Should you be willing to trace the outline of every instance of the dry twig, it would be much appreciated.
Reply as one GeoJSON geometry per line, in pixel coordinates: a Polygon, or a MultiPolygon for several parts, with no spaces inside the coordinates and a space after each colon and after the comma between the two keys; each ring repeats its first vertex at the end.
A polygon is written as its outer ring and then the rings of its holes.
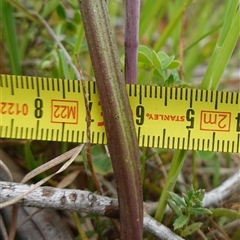
{"type": "MultiPolygon", "coordinates": [[[[0,199],[0,208],[4,207],[3,202],[7,201],[10,199],[20,199],[19,195],[24,196],[23,200],[19,200],[19,204],[27,206],[32,206],[42,208],[52,208],[64,210],[78,211],[83,212],[96,214],[101,216],[105,216],[113,218],[118,218],[118,201],[115,199],[97,195],[87,191],[68,189],[60,189],[49,187],[39,187],[27,195],[24,193],[29,192],[30,186],[17,183],[7,182],[0,182],[0,188],[1,192],[0,199]]],[[[206,194],[203,200],[203,204],[206,208],[212,205],[218,205],[225,199],[231,195],[237,185],[239,180],[240,170],[231,177],[215,189],[207,193],[206,194]]],[[[161,239],[177,239],[174,233],[168,231],[171,230],[156,222],[146,213],[144,217],[144,229],[145,229],[161,239]]],[[[154,205],[150,204],[146,204],[145,210],[152,213],[154,209],[154,205]]]]}
{"type": "MultiPolygon", "coordinates": [[[[50,187],[39,187],[32,191],[27,195],[23,194],[30,191],[31,186],[23,184],[11,182],[4,182],[0,181],[0,188],[1,192],[0,197],[0,208],[2,208],[2,203],[10,199],[16,199],[20,195],[25,195],[23,199],[18,202],[20,204],[24,206],[32,206],[40,208],[50,208],[62,210],[68,210],[89,213],[96,214],[100,216],[105,216],[113,218],[119,218],[118,205],[118,200],[94,194],[88,191],[77,190],[69,189],[61,189],[50,187]]],[[[178,240],[182,239],[165,226],[157,222],[149,215],[145,214],[143,221],[144,221],[144,229],[150,232],[156,236],[162,239],[174,239],[178,240]]]]}

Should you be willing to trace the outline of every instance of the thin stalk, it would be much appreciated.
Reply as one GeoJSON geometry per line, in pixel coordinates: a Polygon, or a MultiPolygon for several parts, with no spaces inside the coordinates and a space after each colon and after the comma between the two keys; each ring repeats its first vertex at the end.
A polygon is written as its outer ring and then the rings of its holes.
{"type": "Polygon", "coordinates": [[[126,16],[125,37],[125,79],[126,83],[132,84],[136,84],[137,80],[137,62],[138,40],[139,26],[140,4],[140,0],[127,0],[126,3],[126,16]]]}
{"type": "Polygon", "coordinates": [[[84,231],[80,220],[77,213],[75,212],[72,213],[73,217],[73,218],[75,222],[79,235],[80,236],[82,240],[86,240],[88,239],[84,231]]]}
{"type": "Polygon", "coordinates": [[[169,196],[168,192],[173,190],[179,174],[182,168],[187,152],[187,150],[177,150],[174,155],[169,172],[159,201],[158,204],[157,210],[155,214],[155,219],[160,222],[161,222],[164,214],[167,203],[167,200],[169,196]]]}
{"type": "Polygon", "coordinates": [[[142,184],[144,184],[145,174],[146,160],[147,159],[146,152],[146,147],[143,147],[142,150],[141,163],[142,169],[141,174],[142,184]]]}
{"type": "Polygon", "coordinates": [[[192,173],[193,177],[192,181],[193,187],[196,191],[198,189],[198,185],[197,174],[197,165],[196,152],[194,151],[192,151],[192,173]]]}
{"type": "Polygon", "coordinates": [[[118,194],[120,214],[121,239],[142,239],[143,211],[143,201],[141,181],[139,155],[137,140],[129,102],[126,91],[124,77],[122,72],[119,58],[117,54],[117,48],[112,29],[110,25],[110,19],[108,14],[106,1],[98,0],[79,0],[79,4],[84,28],[95,75],[97,87],[102,108],[109,149],[118,190],[118,194]]]}

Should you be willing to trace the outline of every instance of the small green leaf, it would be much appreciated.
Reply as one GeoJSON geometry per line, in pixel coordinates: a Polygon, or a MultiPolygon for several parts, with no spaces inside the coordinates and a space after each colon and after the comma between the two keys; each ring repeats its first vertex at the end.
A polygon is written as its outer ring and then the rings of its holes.
{"type": "Polygon", "coordinates": [[[185,225],[186,225],[189,220],[189,217],[184,215],[182,215],[178,217],[175,221],[173,225],[174,226],[174,230],[181,228],[185,225]]]}
{"type": "Polygon", "coordinates": [[[203,223],[199,222],[195,222],[197,223],[194,223],[185,227],[183,230],[181,234],[182,237],[185,237],[192,234],[199,229],[200,229],[203,223]]]}
{"type": "Polygon", "coordinates": [[[163,52],[159,52],[155,55],[157,55],[159,60],[160,60],[161,65],[161,69],[174,69],[180,66],[181,64],[181,62],[176,60],[174,60],[175,56],[169,56],[165,53],[163,52]]]}
{"type": "Polygon", "coordinates": [[[189,207],[189,211],[193,214],[198,215],[206,215],[204,214],[211,215],[212,213],[212,212],[206,208],[204,208],[198,207],[200,208],[191,207],[190,209],[189,207]]]}
{"type": "Polygon", "coordinates": [[[177,82],[181,82],[182,83],[181,79],[179,75],[179,73],[177,69],[172,69],[171,72],[174,77],[175,81],[175,84],[177,82]]]}
{"type": "Polygon", "coordinates": [[[85,170],[88,171],[89,169],[87,160],[86,153],[85,149],[83,149],[81,156],[82,154],[82,158],[85,170]]]}
{"type": "Polygon", "coordinates": [[[160,61],[164,61],[166,59],[170,57],[164,52],[161,51],[157,53],[157,55],[160,60],[160,61]]]}
{"type": "Polygon", "coordinates": [[[202,200],[195,196],[190,200],[190,206],[197,208],[198,207],[202,207],[202,200]]]}
{"type": "Polygon", "coordinates": [[[212,159],[215,154],[214,152],[206,151],[196,151],[199,158],[205,160],[207,160],[212,159]]]}
{"type": "Polygon", "coordinates": [[[178,85],[176,86],[181,87],[183,86],[182,81],[178,80],[175,80],[174,83],[174,85],[178,85]]]}
{"type": "Polygon", "coordinates": [[[175,80],[173,75],[171,74],[168,78],[164,83],[164,87],[169,87],[174,85],[175,80]]]}
{"type": "Polygon", "coordinates": [[[181,64],[181,62],[177,60],[173,60],[167,67],[169,69],[173,69],[178,68],[181,64]]]}
{"type": "Polygon", "coordinates": [[[81,23],[81,16],[79,11],[75,11],[74,14],[73,20],[75,24],[77,24],[81,23]]]}
{"type": "Polygon", "coordinates": [[[155,67],[155,68],[160,69],[162,68],[162,66],[159,58],[155,51],[153,50],[152,54],[152,58],[153,64],[155,67]]]}
{"type": "Polygon", "coordinates": [[[161,60],[162,69],[167,69],[168,67],[172,62],[174,58],[174,56],[170,56],[172,57],[169,57],[165,59],[162,61],[161,60]]]}
{"type": "Polygon", "coordinates": [[[194,187],[192,185],[187,194],[189,198],[188,205],[189,206],[196,207],[194,208],[201,207],[202,207],[202,201],[204,197],[205,191],[201,189],[200,189],[196,191],[192,188],[194,187]]]}
{"type": "Polygon", "coordinates": [[[66,18],[66,14],[64,6],[61,4],[58,5],[56,10],[58,15],[60,18],[60,19],[65,20],[66,18]]]}
{"type": "Polygon", "coordinates": [[[176,194],[172,192],[169,192],[170,195],[172,200],[179,206],[182,207],[180,206],[186,207],[187,206],[184,199],[179,196],[176,194]]]}
{"type": "Polygon", "coordinates": [[[186,194],[182,193],[182,194],[184,198],[186,203],[190,202],[189,201],[189,198],[186,194]]]}
{"type": "Polygon", "coordinates": [[[91,152],[92,152],[93,165],[95,169],[96,172],[100,174],[106,174],[112,172],[112,166],[110,158],[105,153],[100,145],[96,145],[92,148],[91,152]]]}
{"type": "Polygon", "coordinates": [[[41,64],[41,68],[42,70],[46,70],[47,69],[48,70],[52,68],[53,66],[53,61],[49,60],[44,60],[41,64]]]}
{"type": "Polygon", "coordinates": [[[138,49],[138,62],[141,62],[149,66],[152,66],[153,65],[152,60],[152,53],[150,49],[145,46],[141,45],[140,45],[138,49]]]}
{"type": "Polygon", "coordinates": [[[191,200],[191,199],[193,196],[195,192],[195,191],[192,185],[191,186],[188,192],[187,193],[188,196],[190,200],[191,200]]]}
{"type": "Polygon", "coordinates": [[[197,199],[200,199],[198,200],[202,202],[203,199],[205,194],[205,190],[204,189],[200,189],[196,191],[195,194],[194,194],[197,199]]]}
{"type": "Polygon", "coordinates": [[[142,63],[144,62],[139,62],[138,60],[137,66],[139,69],[143,69],[146,68],[146,64],[142,63]]]}
{"type": "Polygon", "coordinates": [[[158,69],[154,69],[153,75],[161,80],[165,79],[164,78],[163,72],[162,71],[158,69]]]}
{"type": "Polygon", "coordinates": [[[175,202],[169,199],[167,200],[168,202],[168,204],[171,209],[179,216],[181,216],[182,215],[181,208],[177,206],[175,202]]]}
{"type": "Polygon", "coordinates": [[[138,50],[139,52],[143,52],[150,60],[152,57],[152,51],[147,47],[143,45],[139,45],[138,50]]]}
{"type": "Polygon", "coordinates": [[[66,20],[63,25],[63,27],[65,30],[66,31],[75,33],[76,31],[77,33],[77,28],[75,23],[72,21],[66,20]]]}
{"type": "Polygon", "coordinates": [[[152,62],[151,61],[144,53],[140,52],[138,52],[138,62],[144,63],[144,64],[148,66],[152,66],[152,62]]]}

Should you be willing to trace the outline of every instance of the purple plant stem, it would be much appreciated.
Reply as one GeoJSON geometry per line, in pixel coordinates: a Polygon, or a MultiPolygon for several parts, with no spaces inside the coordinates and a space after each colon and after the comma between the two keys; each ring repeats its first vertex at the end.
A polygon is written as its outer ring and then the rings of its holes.
{"type": "Polygon", "coordinates": [[[95,75],[97,88],[101,104],[108,144],[117,186],[119,203],[120,222],[121,240],[142,240],[143,211],[143,200],[140,170],[139,151],[137,141],[136,133],[130,107],[129,100],[127,95],[125,83],[118,54],[116,42],[115,41],[105,0],[78,0],[79,4],[84,28],[95,75]]]}
{"type": "Polygon", "coordinates": [[[140,0],[126,0],[126,14],[125,35],[125,82],[131,84],[136,84],[137,80],[137,62],[138,40],[139,26],[140,4],[140,0]]]}

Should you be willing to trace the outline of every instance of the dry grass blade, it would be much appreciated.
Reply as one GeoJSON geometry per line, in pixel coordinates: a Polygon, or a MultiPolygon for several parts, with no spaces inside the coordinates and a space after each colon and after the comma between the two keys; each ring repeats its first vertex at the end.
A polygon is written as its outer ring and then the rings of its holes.
{"type": "Polygon", "coordinates": [[[222,233],[223,237],[224,235],[225,240],[231,240],[229,237],[225,231],[224,233],[224,230],[214,221],[208,216],[206,214],[206,217],[212,224],[216,229],[218,229],[219,232],[222,233]]]}
{"type": "Polygon", "coordinates": [[[72,157],[75,152],[76,152],[79,147],[76,147],[51,160],[44,164],[33,170],[29,173],[22,179],[21,183],[25,183],[36,176],[43,172],[48,170],[65,161],[71,157],[72,157]]]}
{"type": "MultiPolygon", "coordinates": [[[[72,155],[70,159],[56,172],[45,178],[35,184],[31,185],[31,187],[27,191],[22,194],[21,194],[15,198],[12,199],[8,201],[3,203],[0,205],[0,209],[14,204],[21,199],[34,190],[46,182],[50,179],[57,174],[61,173],[63,171],[67,168],[69,167],[69,166],[76,158],[82,150],[84,146],[83,144],[75,148],[75,150],[72,155]]],[[[34,171],[42,167],[42,166],[38,168],[34,170],[34,171]]],[[[46,164],[43,165],[45,165],[44,169],[46,168],[46,164]]],[[[37,172],[41,173],[39,171],[39,170],[37,172]]],[[[70,151],[72,151],[71,149],[70,151]]],[[[64,161],[63,159],[62,161],[64,161]]],[[[48,167],[47,169],[49,169],[48,167]]],[[[32,175],[33,177],[33,174],[32,175]]]]}
{"type": "Polygon", "coordinates": [[[25,220],[18,225],[17,228],[21,227],[23,225],[28,221],[35,215],[39,213],[39,212],[43,210],[42,208],[41,208],[37,210],[31,214],[26,218],[25,219],[25,220]]]}
{"type": "Polygon", "coordinates": [[[2,160],[0,160],[0,167],[1,179],[5,180],[6,181],[13,181],[13,178],[11,173],[7,166],[6,166],[2,160]]]}
{"type": "MultiPolygon", "coordinates": [[[[4,225],[1,226],[0,235],[0,239],[12,240],[17,239],[26,239],[26,235],[27,234],[29,239],[42,239],[43,235],[45,239],[55,239],[55,236],[58,236],[58,239],[71,239],[70,234],[67,230],[62,224],[57,212],[53,211],[47,209],[37,208],[22,207],[18,205],[13,205],[13,207],[8,207],[1,210],[6,230],[7,228],[8,237],[6,238],[1,234],[4,230],[4,225]],[[25,236],[25,237],[21,238],[20,236],[25,236]]],[[[6,174],[3,168],[0,169],[0,179],[6,181],[10,181],[10,184],[14,184],[14,182],[20,182],[23,178],[25,173],[17,163],[15,163],[13,159],[0,148],[0,153],[1,159],[6,166],[11,172],[13,179],[5,179],[6,174]]],[[[1,202],[7,201],[12,198],[16,197],[22,193],[19,193],[6,199],[1,202]]],[[[2,199],[2,188],[0,191],[0,199],[2,199]]],[[[31,193],[24,197],[25,200],[31,193]]]]}
{"type": "Polygon", "coordinates": [[[0,235],[1,239],[6,240],[8,240],[9,239],[6,227],[5,226],[4,222],[2,218],[2,216],[0,213],[0,235]]]}
{"type": "Polygon", "coordinates": [[[70,173],[65,177],[57,184],[57,188],[64,188],[66,187],[73,182],[81,171],[81,169],[78,169],[70,173]]]}

